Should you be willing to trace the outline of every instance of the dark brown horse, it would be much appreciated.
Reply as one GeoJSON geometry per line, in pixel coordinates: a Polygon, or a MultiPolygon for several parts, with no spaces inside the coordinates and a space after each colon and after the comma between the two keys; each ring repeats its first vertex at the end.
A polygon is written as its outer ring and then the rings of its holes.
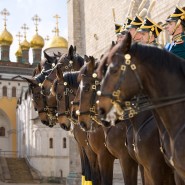
{"type": "Polygon", "coordinates": [[[92,181],[94,185],[95,184],[99,185],[101,184],[100,173],[97,161],[97,157],[88,143],[87,135],[86,132],[82,131],[82,130],[77,123],[77,119],[76,121],[75,118],[71,117],[71,109],[72,105],[71,103],[74,99],[77,93],[78,88],[79,84],[77,80],[77,77],[79,72],[66,72],[63,76],[62,70],[59,69],[61,68],[57,68],[57,77],[54,82],[52,87],[52,91],[51,91],[54,96],[56,96],[57,102],[57,112],[58,122],[63,129],[67,131],[71,131],[73,133],[78,145],[80,154],[82,170],[82,175],[85,176],[85,180],[88,181],[92,181]],[[87,159],[84,157],[87,156],[87,159]],[[90,170],[87,169],[90,168],[90,170]]]}
{"type": "Polygon", "coordinates": [[[123,174],[124,180],[126,185],[132,185],[137,184],[137,173],[138,165],[130,156],[125,145],[126,135],[126,127],[123,123],[119,122],[116,126],[112,126],[108,128],[101,126],[97,124],[96,99],[96,92],[100,86],[99,79],[98,81],[97,76],[94,72],[96,67],[95,59],[92,57],[85,57],[88,62],[81,70],[79,75],[79,79],[81,79],[80,86],[80,101],[78,115],[79,113],[79,121],[84,130],[88,131],[91,130],[91,132],[88,132],[88,139],[89,143],[92,147],[96,147],[95,151],[99,157],[99,164],[107,168],[107,164],[112,167],[108,169],[106,174],[105,172],[103,178],[104,184],[112,184],[112,178],[113,170],[111,162],[113,163],[113,160],[102,164],[103,158],[105,158],[105,154],[108,153],[106,149],[107,148],[111,155],[115,158],[119,159],[123,174]],[[103,150],[104,147],[101,145],[100,140],[106,145],[106,148],[103,150]],[[102,150],[102,153],[98,152],[102,150]]]}
{"type": "Polygon", "coordinates": [[[57,66],[52,70],[52,71],[46,78],[43,82],[42,85],[42,92],[44,95],[48,95],[50,94],[50,90],[52,86],[53,82],[56,78],[57,72],[58,69],[62,71],[62,72],[71,71],[77,71],[82,67],[84,63],[84,59],[79,55],[76,52],[76,47],[74,47],[71,45],[68,51],[68,54],[64,54],[59,58],[57,66]]]}
{"type": "Polygon", "coordinates": [[[131,45],[131,39],[129,33],[124,42],[112,49],[108,58],[110,66],[106,76],[103,82],[102,91],[102,97],[100,97],[100,112],[102,117],[107,114],[112,106],[111,99],[112,99],[114,92],[119,92],[116,99],[118,99],[122,102],[131,100],[133,96],[143,92],[149,96],[151,104],[142,106],[139,107],[140,111],[154,109],[157,116],[159,117],[158,128],[164,127],[169,138],[169,143],[166,143],[171,152],[166,155],[171,157],[168,160],[179,175],[185,180],[185,151],[183,147],[183,141],[185,136],[184,121],[184,96],[185,88],[183,84],[185,80],[184,77],[185,61],[165,51],[155,47],[136,44],[131,45]],[[110,97],[108,99],[104,96],[110,97]]]}

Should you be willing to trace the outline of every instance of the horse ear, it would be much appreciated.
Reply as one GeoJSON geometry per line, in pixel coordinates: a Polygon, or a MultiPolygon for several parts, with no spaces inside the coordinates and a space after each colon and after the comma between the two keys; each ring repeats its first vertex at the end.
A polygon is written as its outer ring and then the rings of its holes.
{"type": "Polygon", "coordinates": [[[51,57],[44,51],[44,56],[47,60],[49,62],[51,57]]]}
{"type": "Polygon", "coordinates": [[[42,68],[40,62],[37,66],[39,72],[41,72],[42,68]]]}
{"type": "Polygon", "coordinates": [[[110,50],[111,49],[117,44],[113,41],[112,42],[112,43],[110,50]]]}
{"type": "Polygon", "coordinates": [[[73,53],[74,49],[72,45],[71,45],[68,51],[68,56],[71,61],[73,58],[73,53]]]}
{"type": "Polygon", "coordinates": [[[33,78],[32,79],[28,78],[18,75],[18,76],[13,77],[12,80],[18,78],[24,79],[23,80],[28,82],[29,83],[34,85],[38,85],[37,81],[33,78]]]}
{"type": "Polygon", "coordinates": [[[84,60],[87,62],[89,62],[90,59],[89,58],[87,55],[84,55],[84,60]]]}
{"type": "Polygon", "coordinates": [[[126,34],[125,38],[121,43],[121,48],[123,51],[123,53],[127,53],[129,50],[131,46],[132,40],[132,38],[130,32],[129,32],[127,33],[126,34]]]}
{"type": "Polygon", "coordinates": [[[92,56],[89,57],[89,62],[87,64],[87,69],[88,73],[92,74],[94,72],[95,66],[95,58],[92,56]]]}
{"type": "Polygon", "coordinates": [[[73,56],[74,55],[76,54],[76,46],[74,46],[73,56]]]}

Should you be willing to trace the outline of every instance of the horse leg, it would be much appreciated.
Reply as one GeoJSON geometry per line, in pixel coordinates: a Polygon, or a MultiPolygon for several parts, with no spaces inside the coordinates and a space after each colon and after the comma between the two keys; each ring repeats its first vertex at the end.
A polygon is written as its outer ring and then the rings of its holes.
{"type": "Polygon", "coordinates": [[[93,184],[94,185],[100,185],[101,183],[100,171],[99,169],[97,156],[92,150],[88,144],[88,147],[85,148],[87,157],[90,165],[91,173],[91,180],[93,184]]]}
{"type": "Polygon", "coordinates": [[[115,158],[107,151],[109,150],[104,150],[104,152],[102,152],[102,153],[98,155],[98,162],[100,170],[101,178],[101,185],[112,185],[113,177],[113,165],[115,158]]]}
{"type": "Polygon", "coordinates": [[[138,167],[138,163],[135,162],[129,155],[128,153],[128,156],[124,156],[124,159],[123,157],[119,159],[123,174],[124,181],[125,185],[137,185],[137,177],[138,167]]]}

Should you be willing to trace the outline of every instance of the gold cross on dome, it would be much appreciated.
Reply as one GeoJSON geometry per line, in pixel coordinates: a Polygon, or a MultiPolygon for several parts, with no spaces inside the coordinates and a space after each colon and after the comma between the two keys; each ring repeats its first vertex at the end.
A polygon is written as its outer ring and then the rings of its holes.
{"type": "Polygon", "coordinates": [[[57,30],[55,26],[53,30],[51,31],[56,34],[54,35],[57,35],[57,30]]]}
{"type": "Polygon", "coordinates": [[[4,22],[4,26],[6,29],[6,21],[8,20],[5,18],[11,14],[6,10],[8,9],[5,8],[0,12],[3,17],[4,15],[4,20],[3,18],[4,22]]]}
{"type": "Polygon", "coordinates": [[[49,39],[50,39],[48,35],[45,37],[46,42],[47,41],[49,41],[49,39]]]}
{"type": "Polygon", "coordinates": [[[42,21],[41,20],[40,17],[36,14],[32,19],[36,27],[36,34],[38,31],[38,22],[42,21]]]}
{"type": "Polygon", "coordinates": [[[22,27],[20,28],[23,29],[24,35],[25,40],[26,38],[26,31],[29,29],[25,23],[24,23],[22,27]]]}
{"type": "Polygon", "coordinates": [[[57,13],[56,15],[52,17],[56,18],[56,29],[55,27],[56,32],[55,32],[58,37],[59,35],[59,31],[58,24],[59,24],[58,20],[60,17],[57,13]]]}
{"type": "Polygon", "coordinates": [[[18,32],[19,33],[15,36],[19,38],[18,39],[19,45],[20,43],[21,36],[22,37],[24,36],[20,34],[22,33],[18,32]]]}

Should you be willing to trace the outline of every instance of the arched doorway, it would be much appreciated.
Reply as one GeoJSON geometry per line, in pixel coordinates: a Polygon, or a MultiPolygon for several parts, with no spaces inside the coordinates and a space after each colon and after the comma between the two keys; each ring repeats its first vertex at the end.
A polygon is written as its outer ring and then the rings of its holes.
{"type": "Polygon", "coordinates": [[[10,131],[11,127],[10,121],[6,113],[1,109],[0,110],[0,142],[1,140],[0,145],[1,155],[10,154],[9,152],[12,150],[12,144],[11,140],[12,142],[11,136],[8,131],[10,131]]]}

